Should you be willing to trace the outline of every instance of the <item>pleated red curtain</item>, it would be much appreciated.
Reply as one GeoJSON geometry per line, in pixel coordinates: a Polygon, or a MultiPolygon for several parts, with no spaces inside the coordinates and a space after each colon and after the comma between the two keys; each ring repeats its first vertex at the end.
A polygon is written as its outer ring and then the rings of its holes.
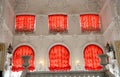
{"type": "Polygon", "coordinates": [[[102,66],[100,64],[100,58],[97,56],[104,53],[103,52],[101,48],[96,45],[92,44],[93,45],[88,45],[84,50],[84,54],[85,68],[87,70],[101,70],[102,68],[102,66]]]}
{"type": "Polygon", "coordinates": [[[16,32],[33,32],[34,31],[35,21],[35,16],[33,15],[17,15],[16,18],[16,32]]]}
{"type": "Polygon", "coordinates": [[[70,54],[67,48],[62,45],[56,45],[54,46],[50,49],[49,56],[50,65],[49,68],[50,71],[66,71],[71,69],[70,62],[70,54]]]}
{"type": "Polygon", "coordinates": [[[80,15],[80,21],[82,33],[83,32],[96,31],[100,31],[100,24],[99,15],[97,14],[82,14],[84,15],[80,15]]]}
{"type": "Polygon", "coordinates": [[[23,46],[19,46],[14,52],[12,60],[12,71],[21,71],[25,68],[21,65],[23,64],[23,59],[20,57],[25,56],[31,56],[30,61],[29,59],[29,64],[30,64],[28,68],[30,70],[28,71],[33,71],[35,69],[34,66],[34,52],[32,48],[26,45],[21,45],[23,46]]]}
{"type": "Polygon", "coordinates": [[[49,21],[49,31],[52,32],[66,32],[67,30],[67,15],[57,14],[53,15],[49,15],[48,17],[49,21]]]}

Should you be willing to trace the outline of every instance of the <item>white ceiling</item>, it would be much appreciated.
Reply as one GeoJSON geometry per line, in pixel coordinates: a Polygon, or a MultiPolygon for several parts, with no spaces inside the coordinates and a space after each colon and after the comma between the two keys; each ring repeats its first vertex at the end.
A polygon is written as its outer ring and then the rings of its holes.
{"type": "Polygon", "coordinates": [[[92,12],[96,13],[99,13],[101,7],[101,3],[103,4],[105,0],[104,1],[102,0],[16,0],[16,13],[32,13],[43,14],[58,13],[71,13],[69,14],[73,13],[77,14],[77,13],[81,14],[79,13],[89,13],[87,12],[94,13],[92,12]]]}

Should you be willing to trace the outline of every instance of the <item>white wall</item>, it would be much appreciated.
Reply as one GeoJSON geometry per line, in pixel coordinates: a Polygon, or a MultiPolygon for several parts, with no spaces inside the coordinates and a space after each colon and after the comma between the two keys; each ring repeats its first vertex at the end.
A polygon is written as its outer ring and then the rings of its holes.
{"type": "Polygon", "coordinates": [[[19,35],[14,37],[13,46],[14,44],[14,49],[21,45],[28,45],[32,47],[33,47],[33,48],[35,52],[35,63],[36,65],[34,66],[38,66],[41,60],[43,61],[45,65],[44,68],[46,71],[48,68],[49,62],[48,57],[50,48],[54,45],[59,44],[65,45],[69,50],[70,52],[70,58],[72,69],[73,71],[75,68],[75,63],[78,59],[80,62],[81,66],[85,66],[82,64],[84,64],[83,55],[83,51],[84,47],[88,45],[89,44],[96,44],[102,48],[104,52],[104,39],[102,35],[92,35],[94,34],[86,35],[62,35],[58,34],[54,35],[49,35],[45,36],[47,35],[33,36],[27,36],[23,34],[24,35],[19,35]]]}
{"type": "MultiPolygon", "coordinates": [[[[13,35],[12,31],[14,26],[14,14],[15,16],[14,10],[10,3],[9,4],[8,0],[2,0],[1,3],[1,11],[0,15],[1,17],[0,22],[1,20],[0,27],[1,27],[0,30],[1,31],[0,34],[2,37],[0,38],[0,42],[7,44],[5,45],[7,46],[10,44],[8,43],[12,43],[13,35]]],[[[6,48],[7,48],[7,47],[6,47],[6,48]]]]}
{"type": "MultiPolygon", "coordinates": [[[[39,68],[39,64],[41,60],[44,62],[44,68],[41,70],[48,70],[49,64],[49,58],[48,60],[49,51],[50,47],[51,47],[56,44],[62,44],[66,46],[69,49],[70,53],[70,60],[72,68],[72,70],[75,70],[75,64],[77,60],[79,60],[82,67],[83,65],[84,67],[83,51],[85,47],[86,46],[90,44],[96,44],[102,48],[104,52],[104,45],[105,47],[104,41],[105,43],[104,38],[102,34],[98,32],[99,33],[82,33],[80,29],[80,22],[79,17],[81,13],[81,11],[77,11],[77,14],[73,12],[67,13],[65,13],[67,16],[68,14],[68,33],[58,34],[51,34],[49,33],[48,22],[48,14],[52,14],[52,12],[48,11],[47,10],[47,14],[36,14],[31,12],[29,13],[28,9],[30,8],[26,7],[30,5],[28,4],[24,4],[27,2],[25,1],[21,1],[20,5],[17,6],[23,5],[21,4],[24,3],[23,6],[26,8],[20,7],[18,7],[16,8],[17,12],[16,14],[26,14],[24,13],[36,15],[36,20],[35,31],[32,33],[18,33],[14,32],[14,36],[13,43],[14,51],[18,46],[23,45],[29,45],[34,49],[35,53],[35,64],[36,68],[38,66],[39,68]]],[[[95,13],[95,12],[95,9],[99,7],[94,7],[98,5],[97,4],[94,6],[90,5],[87,5],[87,7],[85,10],[87,9],[89,11],[92,9],[94,10],[93,12],[86,12],[87,13],[95,13]],[[90,10],[89,8],[92,7],[90,10]],[[91,6],[89,7],[88,9],[88,6],[91,6]]],[[[56,13],[54,9],[54,14],[59,14],[58,10],[56,13]]],[[[91,2],[93,5],[95,4],[94,1],[96,2],[97,1],[93,0],[93,3],[91,2]]],[[[74,10],[73,8],[69,9],[67,10],[74,10]]],[[[61,8],[62,8],[62,3],[61,6],[60,4],[61,8]]],[[[65,14],[64,13],[63,11],[62,14],[65,14]]],[[[45,10],[48,8],[46,7],[47,8],[43,10],[45,10]]],[[[81,9],[83,9],[82,6],[81,9]]],[[[50,9],[53,10],[53,8],[50,9]]],[[[99,8],[98,10],[96,10],[98,12],[99,8]]],[[[65,12],[67,11],[65,10],[64,10],[65,12]]],[[[60,13],[61,15],[61,11],[60,13]]],[[[58,9],[59,11],[59,8],[58,9]]]]}
{"type": "Polygon", "coordinates": [[[105,30],[106,32],[106,30],[110,24],[111,24],[114,19],[115,15],[116,16],[115,12],[116,14],[115,5],[115,0],[106,0],[106,1],[103,6],[100,12],[101,22],[102,28],[104,33],[105,30]]]}
{"type": "Polygon", "coordinates": [[[104,31],[103,36],[105,37],[106,43],[108,41],[110,43],[115,43],[113,42],[120,39],[120,32],[119,28],[120,30],[119,24],[120,18],[118,12],[120,10],[117,9],[118,7],[117,3],[116,5],[116,0],[107,0],[105,4],[104,5],[104,6],[101,11],[100,13],[101,17],[102,24],[103,30],[104,31]]]}
{"type": "MultiPolygon", "coordinates": [[[[93,43],[99,45],[104,51],[105,41],[105,40],[101,32],[99,33],[81,33],[79,19],[79,15],[81,14],[81,10],[80,13],[78,10],[77,14],[71,12],[71,13],[66,15],[68,15],[68,33],[58,34],[51,34],[49,33],[48,22],[48,14],[52,14],[50,12],[47,14],[36,14],[36,22],[35,31],[32,33],[28,33],[24,34],[20,33],[16,33],[14,28],[15,24],[15,19],[14,2],[16,0],[12,0],[13,2],[12,2],[5,0],[4,11],[4,21],[3,23],[1,35],[3,36],[2,40],[6,43],[8,43],[12,42],[13,44],[14,49],[21,45],[25,44],[29,45],[34,49],[35,53],[35,62],[36,66],[39,65],[39,61],[43,60],[45,64],[45,69],[47,70],[49,64],[48,63],[48,56],[45,55],[48,54],[50,47],[56,44],[62,44],[66,46],[70,50],[71,56],[71,60],[72,70],[76,69],[75,68],[75,63],[78,59],[80,61],[81,67],[84,63],[83,56],[83,51],[85,46],[93,43]]],[[[102,30],[105,31],[108,26],[112,21],[112,19],[114,16],[114,12],[112,11],[113,9],[111,5],[111,1],[109,0],[107,0],[107,3],[105,3],[103,8],[100,13],[102,25],[102,30]]],[[[108,38],[112,36],[110,35],[109,35],[108,38]]],[[[31,14],[35,14],[33,13],[28,13],[31,14]]],[[[107,33],[103,34],[106,35],[107,35],[107,33]]],[[[93,13],[89,11],[91,10],[88,11],[91,13],[93,13]]],[[[28,14],[27,10],[26,11],[28,14]]],[[[19,14],[21,13],[16,13],[19,14]]],[[[92,8],[92,5],[91,6],[92,8]]],[[[71,9],[72,11],[72,8],[71,9]]],[[[25,11],[24,12],[25,14],[25,11]]]]}
{"type": "MultiPolygon", "coordinates": [[[[103,35],[105,39],[105,43],[107,43],[108,41],[108,43],[113,45],[115,51],[116,53],[115,45],[114,45],[116,40],[120,40],[120,25],[119,27],[120,23],[119,24],[120,20],[119,11],[118,8],[119,8],[118,4],[119,6],[118,2],[116,3],[117,0],[107,0],[104,5],[100,13],[102,19],[101,22],[102,20],[103,31],[104,31],[103,35]]],[[[109,65],[108,65],[111,72],[117,77],[119,77],[119,74],[118,61],[113,59],[110,59],[109,65]],[[115,65],[114,66],[114,67],[111,66],[115,65]]]]}

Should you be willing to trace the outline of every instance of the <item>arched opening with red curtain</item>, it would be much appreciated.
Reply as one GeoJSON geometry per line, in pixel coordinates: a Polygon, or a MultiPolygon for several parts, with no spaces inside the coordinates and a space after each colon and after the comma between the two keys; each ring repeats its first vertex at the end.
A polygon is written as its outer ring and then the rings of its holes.
{"type": "Polygon", "coordinates": [[[69,51],[65,46],[61,45],[56,45],[52,47],[49,52],[49,64],[50,62],[49,69],[51,71],[67,71],[71,69],[70,62],[70,55],[69,51]]]}
{"type": "Polygon", "coordinates": [[[102,68],[102,66],[100,64],[100,58],[97,56],[104,53],[103,52],[102,49],[98,46],[94,44],[91,44],[87,46],[84,50],[84,54],[85,68],[87,70],[101,70],[102,68]]]}
{"type": "Polygon", "coordinates": [[[12,71],[15,72],[21,71],[25,68],[21,65],[23,64],[23,59],[20,57],[25,56],[31,56],[30,61],[29,59],[29,64],[30,64],[28,68],[29,71],[33,71],[35,69],[34,64],[34,55],[35,57],[33,49],[29,46],[25,45],[23,45],[18,47],[17,47],[13,54],[12,63],[12,71]]]}

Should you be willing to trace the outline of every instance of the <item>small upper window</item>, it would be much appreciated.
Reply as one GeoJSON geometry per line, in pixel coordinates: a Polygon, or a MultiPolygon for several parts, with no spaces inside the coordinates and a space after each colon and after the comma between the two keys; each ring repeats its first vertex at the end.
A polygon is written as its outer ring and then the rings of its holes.
{"type": "Polygon", "coordinates": [[[80,23],[82,32],[96,31],[100,31],[100,26],[99,19],[99,15],[97,14],[82,14],[84,15],[80,15],[80,23]]]}
{"type": "Polygon", "coordinates": [[[53,15],[49,15],[48,20],[49,18],[49,31],[52,32],[66,32],[67,30],[67,15],[57,14],[53,15]]]}
{"type": "Polygon", "coordinates": [[[33,32],[34,31],[35,21],[35,16],[33,15],[17,15],[16,18],[16,27],[15,28],[16,32],[33,32]]]}

